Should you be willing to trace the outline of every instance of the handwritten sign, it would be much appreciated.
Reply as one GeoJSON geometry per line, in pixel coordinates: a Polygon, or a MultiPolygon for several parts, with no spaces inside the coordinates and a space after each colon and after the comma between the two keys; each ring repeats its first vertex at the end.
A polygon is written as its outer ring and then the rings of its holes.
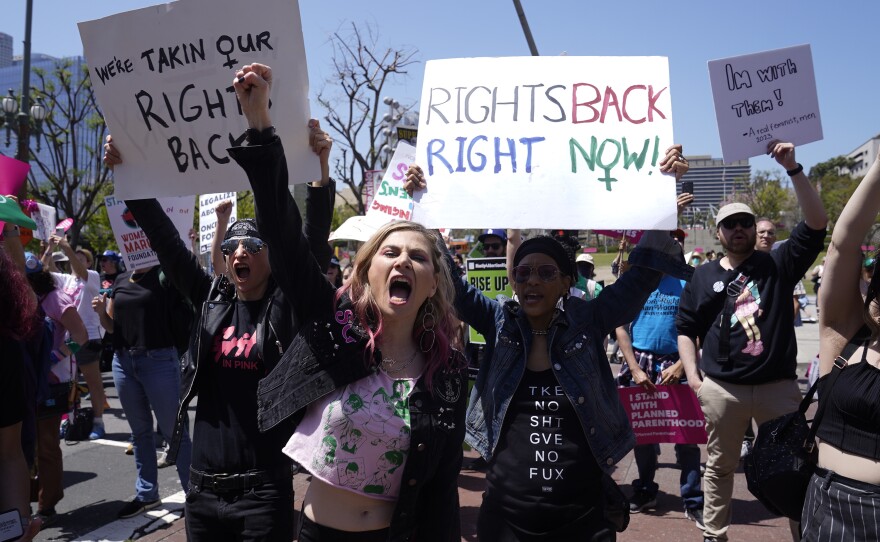
{"type": "MultiPolygon", "coordinates": [[[[510,297],[514,295],[509,279],[506,266],[506,257],[492,257],[490,258],[467,258],[466,263],[466,278],[471,285],[482,291],[483,295],[493,300],[500,294],[510,297]]],[[[470,342],[476,344],[486,344],[485,338],[471,327],[469,332],[470,342]]]]}
{"type": "Polygon", "coordinates": [[[766,154],[767,144],[774,139],[791,142],[798,145],[820,140],[823,136],[810,45],[793,47],[710,61],[708,66],[724,161],[729,162],[766,154]]]}
{"type": "Polygon", "coordinates": [[[702,444],[707,442],[704,417],[698,399],[689,386],[685,384],[657,386],[655,392],[649,392],[640,386],[618,388],[620,400],[631,422],[638,444],[665,443],[694,444],[702,444]]]}
{"type": "MultiPolygon", "coordinates": [[[[211,244],[215,236],[217,225],[216,207],[221,203],[225,201],[232,201],[232,206],[229,224],[233,223],[237,218],[237,199],[235,191],[225,193],[204,194],[199,197],[199,208],[200,212],[199,221],[199,234],[200,238],[199,249],[200,253],[203,254],[210,252],[211,244]]],[[[226,233],[221,231],[221,235],[226,233]]]]}
{"type": "Polygon", "coordinates": [[[675,177],[660,174],[659,165],[667,148],[673,144],[668,65],[666,57],[527,57],[435,60],[426,64],[419,120],[417,161],[425,171],[428,190],[416,193],[415,219],[429,227],[485,228],[487,213],[491,211],[492,224],[521,228],[606,229],[673,229],[676,222],[675,177]]]}
{"type": "Polygon", "coordinates": [[[32,213],[31,217],[35,222],[37,227],[34,231],[34,237],[44,241],[49,241],[50,236],[54,234],[57,221],[57,210],[53,207],[40,203],[36,203],[38,209],[36,213],[32,213]]]}
{"type": "MultiPolygon", "coordinates": [[[[142,269],[159,264],[158,258],[152,249],[148,238],[139,226],[123,200],[112,196],[106,196],[105,201],[108,218],[119,248],[128,269],[142,269]]],[[[158,198],[159,203],[171,219],[185,245],[189,248],[188,235],[193,223],[193,196],[158,198]]]]}
{"type": "Polygon", "coordinates": [[[181,0],[78,24],[96,97],[125,162],[114,169],[115,195],[119,198],[141,198],[185,195],[250,189],[245,175],[226,153],[228,147],[243,145],[247,124],[232,87],[235,70],[256,61],[273,67],[271,114],[284,144],[288,163],[297,165],[290,169],[292,184],[320,177],[319,160],[309,149],[307,124],[309,116],[307,67],[297,0],[262,0],[256,9],[251,3],[228,0],[181,0]]]}
{"type": "Polygon", "coordinates": [[[366,214],[371,217],[376,216],[383,217],[385,222],[401,219],[406,220],[412,220],[413,200],[404,189],[404,179],[409,165],[415,162],[416,148],[404,142],[399,142],[395,151],[381,180],[376,186],[376,190],[366,214]]]}

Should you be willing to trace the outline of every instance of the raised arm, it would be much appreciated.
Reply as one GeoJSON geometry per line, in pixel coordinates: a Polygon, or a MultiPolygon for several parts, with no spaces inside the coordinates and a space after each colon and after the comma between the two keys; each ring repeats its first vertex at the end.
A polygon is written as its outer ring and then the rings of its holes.
{"type": "Polygon", "coordinates": [[[215,211],[217,219],[215,233],[211,243],[210,252],[210,257],[215,277],[225,274],[226,270],[226,266],[225,259],[221,250],[221,245],[226,232],[231,215],[232,205],[232,201],[223,201],[216,206],[215,211]]]}
{"type": "Polygon", "coordinates": [[[828,218],[817,190],[812,186],[801,165],[796,161],[794,144],[785,142],[773,141],[768,146],[768,153],[789,173],[799,204],[804,215],[804,219],[809,229],[820,230],[827,228],[828,218]]]}
{"type": "Polygon", "coordinates": [[[513,283],[513,279],[512,275],[513,271],[513,263],[515,254],[522,242],[522,233],[520,229],[507,229],[507,236],[506,261],[506,267],[509,280],[513,283]]]}
{"type": "MultiPolygon", "coordinates": [[[[298,317],[306,321],[311,316],[332,310],[335,288],[327,281],[322,268],[310,248],[308,240],[302,232],[303,226],[299,210],[288,189],[288,170],[281,141],[274,133],[268,108],[272,77],[271,68],[260,64],[252,64],[243,67],[237,74],[233,85],[249,126],[248,134],[249,146],[228,149],[230,155],[246,172],[254,194],[257,226],[269,245],[269,258],[273,278],[296,311],[298,317]]],[[[326,201],[321,206],[329,211],[326,201]]]]}
{"type": "Polygon", "coordinates": [[[826,258],[819,301],[820,309],[820,374],[830,371],[834,359],[863,323],[863,302],[859,287],[862,256],[861,245],[874,223],[880,208],[880,160],[876,160],[848,201],[835,225],[826,258]]]}
{"type": "Polygon", "coordinates": [[[66,236],[57,236],[53,235],[52,238],[61,249],[61,250],[68,258],[73,275],[75,276],[84,282],[88,281],[88,270],[85,264],[77,257],[75,252],[67,240],[66,236]]]}

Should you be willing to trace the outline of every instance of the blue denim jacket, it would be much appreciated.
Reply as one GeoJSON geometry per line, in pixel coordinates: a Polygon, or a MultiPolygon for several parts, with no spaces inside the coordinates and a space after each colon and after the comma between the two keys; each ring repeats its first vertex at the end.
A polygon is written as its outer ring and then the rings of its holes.
{"type": "MultiPolygon", "coordinates": [[[[650,294],[657,286],[662,274],[654,270],[678,272],[684,268],[672,256],[637,247],[630,256],[632,268],[593,301],[568,298],[551,322],[548,337],[552,370],[576,411],[593,454],[599,464],[608,471],[634,447],[635,439],[629,421],[620,402],[604,347],[604,337],[618,326],[630,322],[638,313],[650,294]]],[[[460,276],[454,281],[456,288],[456,308],[460,317],[486,338],[486,354],[471,395],[466,417],[466,441],[487,460],[491,458],[499,440],[508,406],[523,376],[532,338],[530,326],[518,303],[514,301],[499,302],[489,299],[460,276]]]]}

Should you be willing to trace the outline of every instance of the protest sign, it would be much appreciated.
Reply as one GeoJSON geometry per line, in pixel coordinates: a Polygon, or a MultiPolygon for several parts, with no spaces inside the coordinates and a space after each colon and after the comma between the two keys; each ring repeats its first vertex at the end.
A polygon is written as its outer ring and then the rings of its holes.
{"type": "Polygon", "coordinates": [[[215,235],[217,224],[216,208],[221,202],[228,201],[232,201],[232,206],[229,224],[232,224],[237,218],[237,199],[235,192],[204,194],[199,197],[199,235],[200,239],[199,246],[200,255],[210,252],[210,248],[215,235]]]}
{"type": "Polygon", "coordinates": [[[53,207],[40,203],[36,203],[37,207],[37,212],[32,212],[31,217],[37,225],[34,231],[34,237],[43,241],[49,241],[50,236],[54,234],[57,221],[57,210],[53,207]]]}
{"type": "Polygon", "coordinates": [[[410,164],[415,161],[415,147],[404,142],[399,142],[395,151],[381,180],[376,186],[376,191],[365,215],[372,217],[383,217],[383,223],[397,219],[412,220],[413,200],[404,189],[404,179],[410,164]]]}
{"type": "Polygon", "coordinates": [[[594,233],[618,239],[625,237],[630,244],[637,244],[644,233],[644,230],[594,230],[594,233]]]}
{"type": "Polygon", "coordinates": [[[710,61],[708,67],[724,161],[728,163],[766,154],[768,143],[775,139],[800,145],[823,139],[810,45],[793,47],[723,59],[710,61]]]}
{"type": "Polygon", "coordinates": [[[21,187],[24,183],[30,168],[29,164],[10,157],[0,155],[0,196],[7,195],[17,195],[21,187]]]}
{"type": "Polygon", "coordinates": [[[384,170],[367,170],[364,174],[365,181],[361,192],[364,208],[369,210],[375,193],[375,187],[381,179],[384,170]]]}
{"type": "Polygon", "coordinates": [[[416,193],[414,219],[429,227],[485,228],[487,212],[491,210],[492,223],[514,228],[607,229],[673,229],[676,222],[675,176],[660,174],[659,165],[667,148],[673,144],[668,65],[666,57],[521,57],[435,60],[426,64],[419,120],[417,161],[425,171],[428,189],[416,193]]]}
{"type": "Polygon", "coordinates": [[[243,145],[247,125],[232,87],[235,71],[247,64],[258,62],[272,67],[271,113],[290,165],[291,183],[307,182],[320,177],[319,158],[309,149],[309,116],[307,67],[297,0],[263,0],[257,5],[229,0],[181,0],[78,24],[85,54],[88,60],[93,89],[115,143],[125,160],[114,170],[115,194],[117,198],[142,198],[185,195],[250,189],[245,174],[227,155],[227,147],[243,145]]]}
{"type": "Polygon", "coordinates": [[[650,392],[639,386],[618,388],[620,400],[631,422],[636,438],[637,444],[666,443],[693,444],[703,444],[707,442],[704,416],[697,397],[688,385],[684,384],[657,386],[655,392],[650,392]]]}
{"type": "MultiPolygon", "coordinates": [[[[123,200],[113,196],[106,196],[105,203],[109,220],[119,249],[129,270],[142,269],[159,264],[156,254],[152,249],[148,239],[125,204],[123,200]]],[[[189,247],[188,235],[193,223],[193,196],[157,198],[159,203],[171,219],[185,245],[189,247]]]]}
{"type": "MultiPolygon", "coordinates": [[[[513,291],[508,276],[505,257],[492,257],[490,258],[467,258],[466,263],[466,277],[470,284],[482,291],[483,295],[494,301],[499,294],[505,295],[509,298],[513,296],[513,291]]],[[[485,344],[485,338],[471,327],[469,331],[470,342],[476,344],[485,344]]]]}

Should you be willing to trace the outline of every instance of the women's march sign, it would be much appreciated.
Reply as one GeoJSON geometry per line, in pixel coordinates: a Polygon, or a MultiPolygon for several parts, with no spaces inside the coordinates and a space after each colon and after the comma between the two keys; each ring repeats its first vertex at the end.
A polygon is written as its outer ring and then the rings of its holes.
{"type": "Polygon", "coordinates": [[[766,154],[768,142],[776,139],[800,145],[823,139],[810,45],[792,47],[712,61],[708,65],[724,161],[728,163],[766,154]]]}
{"type": "Polygon", "coordinates": [[[655,391],[647,391],[640,386],[618,388],[620,399],[630,421],[638,444],[665,443],[694,444],[703,444],[707,442],[704,416],[697,397],[688,385],[684,384],[657,386],[655,391]]]}
{"type": "Polygon", "coordinates": [[[273,76],[270,109],[284,143],[288,162],[298,166],[291,169],[292,182],[307,182],[320,176],[319,159],[309,150],[307,121],[309,117],[307,68],[297,0],[263,0],[257,4],[227,0],[181,0],[78,24],[94,90],[111,133],[125,161],[114,169],[115,195],[119,198],[141,198],[235,191],[249,188],[246,177],[228,155],[226,148],[243,144],[247,124],[232,87],[235,71],[244,65],[257,62],[272,66],[273,76]]]}
{"type": "Polygon", "coordinates": [[[430,227],[477,228],[485,225],[486,212],[491,212],[492,222],[518,228],[613,229],[674,229],[676,222],[675,177],[661,174],[660,163],[673,140],[668,65],[666,57],[519,57],[434,60],[426,64],[419,119],[417,160],[426,173],[427,190],[416,195],[415,219],[430,227]]]}
{"type": "MultiPolygon", "coordinates": [[[[159,264],[158,258],[145,233],[137,223],[132,212],[128,209],[124,201],[114,196],[106,196],[105,204],[110,224],[128,270],[142,269],[159,264]]],[[[193,224],[193,196],[159,198],[158,202],[172,221],[185,245],[190,248],[188,236],[193,224]]]]}
{"type": "Polygon", "coordinates": [[[386,171],[381,180],[375,183],[375,190],[366,214],[372,218],[382,217],[381,223],[402,219],[407,220],[412,220],[413,200],[404,189],[404,182],[406,173],[410,164],[415,163],[416,148],[406,142],[400,141],[389,163],[386,171]]]}

